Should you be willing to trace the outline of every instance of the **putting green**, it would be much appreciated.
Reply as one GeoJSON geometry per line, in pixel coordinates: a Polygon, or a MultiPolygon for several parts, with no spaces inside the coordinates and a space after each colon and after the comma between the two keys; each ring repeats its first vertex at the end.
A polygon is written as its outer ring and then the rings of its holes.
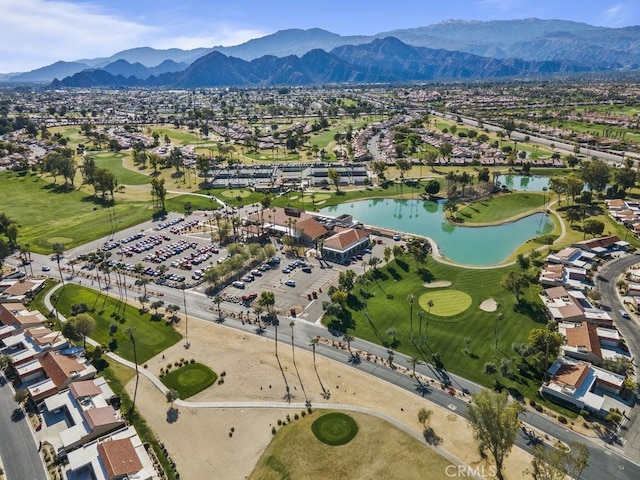
{"type": "Polygon", "coordinates": [[[343,445],[349,442],[355,437],[358,432],[358,425],[352,417],[343,413],[333,412],[324,415],[315,420],[311,426],[312,431],[318,440],[330,446],[338,446],[343,445]]]}
{"type": "Polygon", "coordinates": [[[230,190],[226,190],[221,192],[221,195],[228,198],[235,198],[239,196],[240,197],[245,198],[250,196],[251,192],[246,190],[234,189],[230,190]]]}
{"type": "Polygon", "coordinates": [[[468,309],[472,302],[472,298],[467,293],[453,289],[444,289],[440,290],[430,291],[420,295],[419,302],[420,307],[434,315],[445,317],[453,316],[461,313],[468,309]],[[433,300],[433,306],[429,307],[428,302],[433,300]]]}
{"type": "Polygon", "coordinates": [[[47,239],[48,243],[53,245],[55,243],[60,243],[65,244],[70,243],[74,240],[73,239],[68,237],[51,237],[47,239]]]}
{"type": "MultiPolygon", "coordinates": [[[[331,195],[325,193],[321,193],[319,194],[317,193],[312,195],[315,195],[313,196],[315,203],[319,203],[319,201],[324,201],[328,200],[331,196],[331,195]]],[[[305,194],[305,199],[308,195],[310,199],[310,195],[309,194],[305,194]]]]}

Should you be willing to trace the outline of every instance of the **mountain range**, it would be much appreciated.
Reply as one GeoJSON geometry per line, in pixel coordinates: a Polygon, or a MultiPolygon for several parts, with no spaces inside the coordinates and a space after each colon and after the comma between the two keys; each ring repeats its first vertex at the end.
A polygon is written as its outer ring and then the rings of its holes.
{"type": "MultiPolygon", "coordinates": [[[[309,52],[321,49],[345,62],[353,63],[354,57],[350,60],[343,57],[351,55],[347,46],[354,47],[375,44],[375,40],[393,37],[407,46],[449,51],[454,58],[478,61],[478,65],[489,66],[501,77],[507,66],[511,66],[512,75],[535,75],[547,73],[579,71],[634,70],[640,67],[640,26],[617,28],[598,27],[578,22],[529,18],[520,20],[492,21],[464,21],[452,20],[424,27],[391,31],[369,36],[343,36],[320,29],[301,30],[297,29],[284,30],[231,47],[217,47],[188,50],[175,49],[161,50],[145,47],[122,51],[107,58],[85,59],[74,62],[60,62],[28,72],[0,76],[0,81],[48,83],[55,78],[64,79],[84,71],[84,78],[91,77],[90,71],[100,70],[116,77],[121,76],[131,82],[162,79],[173,82],[175,78],[168,75],[187,71],[198,60],[215,52],[250,63],[265,57],[275,57],[287,60],[288,69],[294,68],[294,56],[303,61],[309,52]],[[498,60],[506,63],[500,68],[486,59],[498,60]],[[460,58],[460,54],[474,55],[460,58]]],[[[472,77],[461,67],[439,72],[434,69],[434,78],[488,78],[473,65],[470,69],[472,77]]],[[[355,70],[344,77],[363,78],[362,68],[381,68],[385,70],[396,70],[384,65],[363,64],[363,59],[359,57],[355,70]]],[[[240,84],[273,84],[279,82],[256,78],[254,82],[249,75],[240,84]]],[[[384,76],[381,72],[369,70],[367,77],[384,76]]],[[[300,82],[305,82],[309,72],[299,71],[300,82]]],[[[424,78],[428,69],[418,74],[412,80],[424,78]]],[[[270,59],[260,62],[273,65],[280,62],[270,59]]],[[[415,50],[404,50],[415,56],[415,50]]],[[[185,78],[175,83],[187,82],[185,78]]]]}

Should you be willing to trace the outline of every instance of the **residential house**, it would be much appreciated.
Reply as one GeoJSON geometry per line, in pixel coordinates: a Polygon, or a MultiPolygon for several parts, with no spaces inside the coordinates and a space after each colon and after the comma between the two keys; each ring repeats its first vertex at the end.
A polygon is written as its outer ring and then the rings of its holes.
{"type": "Polygon", "coordinates": [[[85,358],[72,355],[66,355],[59,352],[47,352],[39,361],[42,366],[43,372],[46,376],[44,380],[28,386],[27,389],[32,400],[37,403],[48,397],[57,393],[67,388],[72,382],[86,380],[93,378],[96,374],[96,370],[85,358]]]}
{"type": "Polygon", "coordinates": [[[546,397],[557,403],[576,410],[586,410],[598,415],[603,416],[607,414],[611,408],[617,408],[621,411],[628,410],[629,406],[625,404],[619,396],[623,388],[625,377],[592,365],[586,362],[566,357],[559,357],[549,369],[550,379],[542,385],[540,391],[546,397]]]}
{"type": "Polygon", "coordinates": [[[31,311],[21,303],[0,303],[0,325],[13,325],[19,330],[23,330],[29,328],[43,326],[46,322],[46,317],[39,312],[35,311],[31,311]]]}
{"type": "Polygon", "coordinates": [[[112,433],[107,436],[86,444],[68,453],[68,466],[65,472],[67,480],[83,480],[87,479],[102,480],[121,480],[125,479],[152,480],[160,478],[148,453],[143,443],[133,427],[129,426],[112,433]]]}
{"type": "Polygon", "coordinates": [[[576,247],[567,247],[556,253],[549,254],[546,259],[547,262],[553,264],[561,264],[579,268],[590,269],[596,260],[596,254],[576,247]]]}
{"type": "Polygon", "coordinates": [[[602,326],[608,327],[612,325],[613,321],[609,314],[603,310],[594,307],[589,301],[584,292],[577,290],[568,290],[563,286],[558,286],[545,289],[540,296],[551,318],[558,322],[570,322],[579,323],[586,321],[602,326]]]}
{"type": "Polygon", "coordinates": [[[51,440],[59,454],[70,451],[85,443],[89,442],[117,429],[122,427],[125,423],[119,412],[110,404],[115,396],[103,376],[95,379],[71,383],[68,389],[50,396],[44,400],[44,407],[43,414],[45,422],[55,420],[59,415],[63,415],[67,428],[59,432],[59,437],[51,440]]]}

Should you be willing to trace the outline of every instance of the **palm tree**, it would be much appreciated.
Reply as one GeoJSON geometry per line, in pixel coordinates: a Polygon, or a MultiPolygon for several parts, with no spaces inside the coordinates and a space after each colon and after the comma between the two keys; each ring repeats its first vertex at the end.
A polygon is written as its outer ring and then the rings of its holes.
{"type": "Polygon", "coordinates": [[[64,280],[61,269],[60,264],[60,260],[62,257],[65,250],[65,244],[63,243],[53,243],[52,246],[52,251],[56,260],[62,284],[64,285],[64,280]]]}
{"type": "Polygon", "coordinates": [[[430,315],[431,308],[434,306],[434,303],[432,299],[429,299],[427,303],[428,307],[428,311],[427,320],[425,328],[425,341],[426,341],[428,326],[428,322],[430,315]]]}
{"type": "Polygon", "coordinates": [[[408,359],[407,358],[407,362],[412,368],[413,377],[417,379],[419,383],[421,383],[419,379],[416,375],[416,367],[419,365],[423,364],[422,360],[416,357],[412,357],[408,359]]]}
{"type": "Polygon", "coordinates": [[[182,290],[183,297],[183,301],[185,317],[185,348],[189,348],[190,345],[188,337],[188,316],[187,312],[186,295],[186,285],[183,281],[180,285],[180,289],[182,290]]]}
{"type": "Polygon", "coordinates": [[[425,313],[421,308],[418,313],[419,327],[419,339],[420,345],[423,341],[422,334],[422,323],[424,319],[425,313]]]}
{"type": "Polygon", "coordinates": [[[220,304],[222,303],[223,299],[220,295],[216,295],[214,299],[213,300],[214,303],[216,303],[218,312],[218,321],[221,322],[222,320],[222,316],[220,304]]]}
{"type": "Polygon", "coordinates": [[[348,350],[351,355],[353,355],[351,349],[351,342],[355,340],[355,337],[347,332],[345,332],[343,336],[343,341],[347,343],[348,350]]]}
{"type": "Polygon", "coordinates": [[[415,296],[414,294],[410,294],[409,296],[408,294],[407,301],[409,302],[410,308],[410,337],[412,342],[414,341],[413,332],[413,320],[412,316],[413,312],[413,307],[415,300],[415,296]]]}
{"type": "Polygon", "coordinates": [[[132,413],[135,409],[139,378],[139,375],[137,359],[136,344],[134,334],[134,327],[127,327],[125,331],[129,337],[132,344],[134,360],[136,375],[136,380],[134,390],[133,402],[129,413],[132,413]]]}

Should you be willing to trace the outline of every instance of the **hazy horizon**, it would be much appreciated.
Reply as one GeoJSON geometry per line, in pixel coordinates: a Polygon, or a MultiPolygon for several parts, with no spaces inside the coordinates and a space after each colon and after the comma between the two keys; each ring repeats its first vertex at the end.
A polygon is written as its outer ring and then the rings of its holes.
{"type": "Polygon", "coordinates": [[[255,0],[210,2],[206,0],[185,0],[181,2],[162,0],[24,0],[3,0],[0,4],[0,16],[4,21],[0,36],[0,73],[23,72],[46,66],[58,61],[72,61],[110,56],[121,51],[139,47],[192,49],[201,47],[232,46],[286,29],[297,28],[303,29],[320,28],[342,35],[367,35],[394,30],[426,26],[449,20],[483,21],[533,18],[566,20],[586,23],[597,26],[620,27],[640,24],[640,4],[633,1],[566,0],[562,2],[551,0],[457,0],[428,4],[422,0],[404,0],[400,6],[378,0],[328,0],[311,4],[294,0],[255,0]]]}

